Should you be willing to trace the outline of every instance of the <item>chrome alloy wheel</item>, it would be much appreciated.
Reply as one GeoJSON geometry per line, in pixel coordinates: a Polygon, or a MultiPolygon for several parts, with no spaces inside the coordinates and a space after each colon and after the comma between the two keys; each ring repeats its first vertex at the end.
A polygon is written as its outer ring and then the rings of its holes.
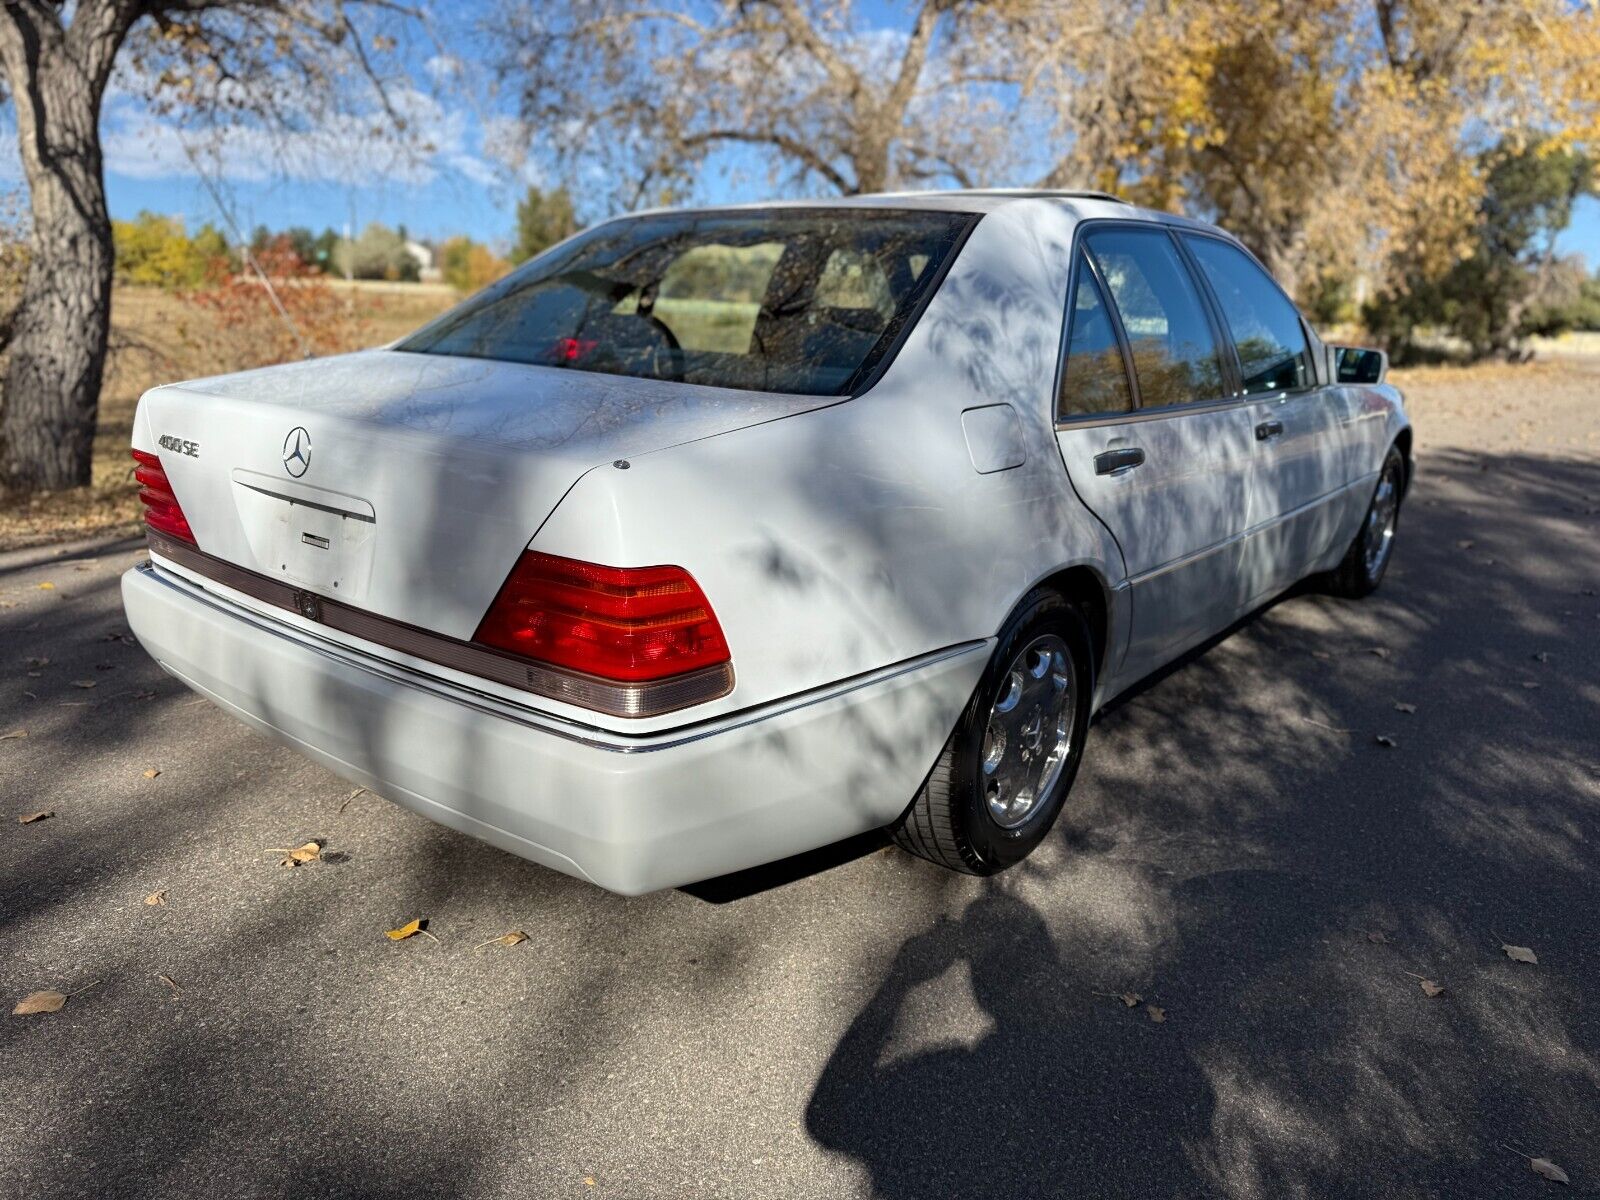
{"type": "Polygon", "coordinates": [[[1382,569],[1391,551],[1396,528],[1400,494],[1399,465],[1398,460],[1389,462],[1381,477],[1367,518],[1364,546],[1364,568],[1369,579],[1375,578],[1382,569]]]}
{"type": "Polygon", "coordinates": [[[980,782],[991,818],[1003,828],[1013,829],[1026,822],[1052,790],[1069,758],[1075,709],[1073,663],[1067,643],[1056,634],[1044,634],[1036,638],[1019,653],[1001,678],[983,738],[980,782]]]}

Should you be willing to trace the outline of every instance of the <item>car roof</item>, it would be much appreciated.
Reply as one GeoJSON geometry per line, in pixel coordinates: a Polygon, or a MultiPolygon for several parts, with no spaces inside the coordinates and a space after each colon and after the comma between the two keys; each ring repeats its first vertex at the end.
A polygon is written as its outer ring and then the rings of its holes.
{"type": "Polygon", "coordinates": [[[905,209],[985,214],[1022,201],[1052,201],[1071,210],[1082,219],[1105,218],[1143,220],[1217,233],[1236,241],[1233,236],[1211,224],[1185,216],[1137,206],[1106,192],[1089,190],[1023,188],[972,188],[960,189],[894,191],[846,196],[652,208],[629,215],[795,209],[905,209]]]}

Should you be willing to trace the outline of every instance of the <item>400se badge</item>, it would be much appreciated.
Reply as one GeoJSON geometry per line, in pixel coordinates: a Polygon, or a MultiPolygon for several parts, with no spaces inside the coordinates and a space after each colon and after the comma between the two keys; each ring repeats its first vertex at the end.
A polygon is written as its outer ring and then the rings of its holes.
{"type": "Polygon", "coordinates": [[[157,440],[159,445],[163,448],[178,453],[193,457],[199,457],[199,443],[169,435],[160,435],[157,440]]]}

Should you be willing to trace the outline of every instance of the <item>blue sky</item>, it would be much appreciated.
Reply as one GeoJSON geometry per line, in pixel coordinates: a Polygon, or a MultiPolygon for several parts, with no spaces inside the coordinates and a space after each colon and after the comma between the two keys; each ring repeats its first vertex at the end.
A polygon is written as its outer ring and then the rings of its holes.
{"type": "MultiPolygon", "coordinates": [[[[542,181],[538,163],[509,167],[495,149],[511,115],[510,103],[494,96],[469,65],[454,75],[444,73],[450,59],[470,65],[477,56],[471,31],[478,0],[465,0],[448,8],[449,19],[434,22],[432,38],[406,48],[406,64],[422,84],[408,100],[413,127],[425,136],[433,149],[401,160],[357,134],[344,150],[329,152],[323,145],[274,145],[258,132],[236,131],[226,144],[204,154],[209,175],[240,226],[361,227],[372,221],[405,226],[414,235],[439,239],[461,233],[492,243],[510,238],[516,200],[529,182],[542,181]]],[[[127,91],[112,88],[104,118],[109,202],[114,217],[131,218],[143,209],[183,216],[191,229],[208,220],[223,225],[217,205],[185,152],[177,128],[127,91]]],[[[1600,264],[1600,202],[1584,199],[1558,245],[1563,252],[1583,252],[1592,267],[1600,264]]],[[[746,171],[747,183],[729,184],[717,171],[706,174],[702,186],[709,199],[759,199],[767,193],[760,171],[746,171]]],[[[908,7],[893,0],[860,0],[860,17],[866,26],[904,27],[908,7]]],[[[0,115],[0,188],[20,184],[9,106],[0,115]]]]}

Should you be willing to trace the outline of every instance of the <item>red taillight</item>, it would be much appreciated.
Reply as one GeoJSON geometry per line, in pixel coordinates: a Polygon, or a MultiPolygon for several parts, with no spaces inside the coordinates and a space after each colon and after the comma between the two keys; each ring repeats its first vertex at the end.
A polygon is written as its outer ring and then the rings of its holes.
{"type": "Polygon", "coordinates": [[[193,544],[195,539],[188,522],[174,494],[169,480],[157,456],[134,449],[132,455],[137,464],[134,474],[135,480],[140,484],[139,498],[145,507],[145,521],[149,528],[193,544]]]}
{"type": "Polygon", "coordinates": [[[688,572],[677,566],[617,568],[524,551],[480,625],[473,640],[545,663],[609,680],[632,683],[658,680],[729,662],[730,656],[722,630],[703,592],[688,572]]]}

